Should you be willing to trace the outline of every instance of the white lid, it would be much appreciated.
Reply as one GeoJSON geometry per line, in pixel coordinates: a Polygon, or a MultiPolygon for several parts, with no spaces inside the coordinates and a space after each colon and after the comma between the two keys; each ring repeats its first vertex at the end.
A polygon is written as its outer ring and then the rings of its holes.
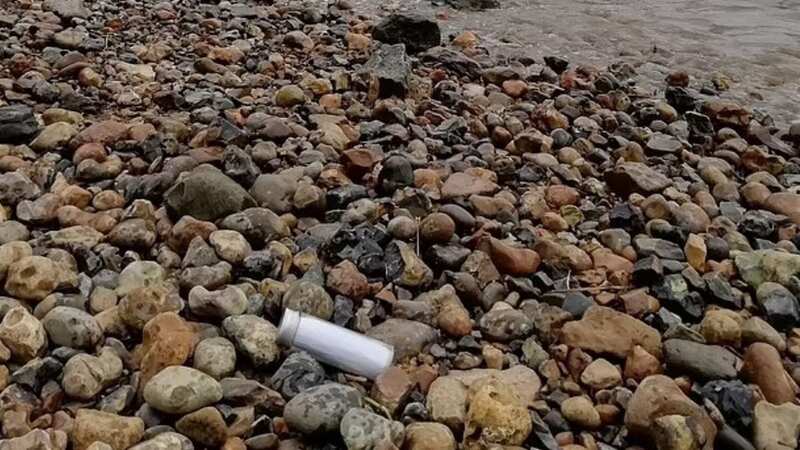
{"type": "Polygon", "coordinates": [[[287,308],[285,310],[279,325],[277,339],[278,343],[288,347],[292,346],[300,323],[301,313],[287,308]]]}

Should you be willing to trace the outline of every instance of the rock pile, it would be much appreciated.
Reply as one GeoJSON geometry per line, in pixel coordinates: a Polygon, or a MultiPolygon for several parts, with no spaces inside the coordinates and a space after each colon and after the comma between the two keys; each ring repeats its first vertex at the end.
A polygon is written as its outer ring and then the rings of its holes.
{"type": "Polygon", "coordinates": [[[606,68],[572,65],[563,58],[491,60],[471,32],[444,41],[435,21],[413,15],[367,18],[354,14],[346,0],[322,7],[237,0],[228,2],[128,0],[24,0],[4,4],[0,16],[0,439],[0,450],[310,449],[403,450],[492,449],[604,450],[797,449],[800,430],[800,250],[800,125],[781,129],[766,115],[720,98],[713,85],[675,72],[655,95],[629,82],[634,68],[612,64],[606,68]],[[287,306],[390,343],[396,349],[396,365],[374,381],[346,374],[277,344],[277,323],[287,306]]]}

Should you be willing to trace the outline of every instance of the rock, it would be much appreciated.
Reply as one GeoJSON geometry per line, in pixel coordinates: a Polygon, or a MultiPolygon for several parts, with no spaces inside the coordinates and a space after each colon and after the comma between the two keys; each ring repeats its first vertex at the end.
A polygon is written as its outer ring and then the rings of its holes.
{"type": "Polygon", "coordinates": [[[287,403],[284,412],[284,418],[291,429],[307,434],[327,433],[339,430],[343,418],[347,412],[354,408],[362,407],[362,395],[354,388],[336,383],[329,383],[310,388],[298,394],[287,403]]]}
{"type": "Polygon", "coordinates": [[[714,344],[728,344],[738,346],[741,340],[741,319],[735,312],[724,310],[714,310],[707,313],[700,325],[700,331],[707,343],[714,344]]]}
{"type": "Polygon", "coordinates": [[[678,152],[684,147],[677,138],[658,132],[651,136],[646,145],[647,149],[652,153],[657,155],[660,154],[669,154],[678,152]]]}
{"type": "Polygon", "coordinates": [[[77,134],[77,130],[71,124],[63,122],[56,122],[45,127],[34,140],[30,143],[30,147],[35,150],[41,152],[47,152],[58,151],[68,143],[77,134]]]}
{"type": "Polygon", "coordinates": [[[263,174],[258,177],[250,189],[250,193],[259,204],[275,213],[280,214],[286,213],[290,211],[292,206],[291,201],[298,187],[298,180],[288,174],[263,174]]]}
{"type": "Polygon", "coordinates": [[[669,339],[664,344],[667,368],[682,373],[687,373],[702,380],[725,379],[735,378],[738,372],[739,361],[735,355],[723,347],[703,344],[686,340],[676,339],[669,339]]]}
{"type": "MultiPolygon", "coordinates": [[[[56,438],[52,435],[41,429],[37,429],[28,432],[21,436],[6,439],[0,442],[0,449],[5,450],[53,450],[57,449],[56,438]]],[[[63,445],[67,445],[65,441],[63,445]]]]}
{"type": "Polygon", "coordinates": [[[777,283],[767,281],[759,285],[756,291],[756,299],[758,303],[762,308],[766,316],[767,321],[779,329],[784,330],[796,326],[800,321],[800,305],[796,297],[787,289],[783,286],[777,283]]]}
{"type": "Polygon", "coordinates": [[[290,399],[302,392],[315,386],[324,384],[325,380],[325,371],[321,364],[314,359],[309,354],[302,352],[291,353],[272,376],[270,382],[271,386],[276,389],[285,397],[290,399]]]}
{"type": "Polygon", "coordinates": [[[405,243],[398,241],[394,241],[390,243],[385,252],[385,268],[386,278],[393,281],[402,286],[411,288],[427,286],[433,280],[433,272],[416,253],[412,247],[405,243]]]}
{"type": "Polygon", "coordinates": [[[282,302],[283,307],[315,316],[325,320],[330,320],[333,315],[334,309],[334,303],[330,296],[323,287],[310,281],[303,280],[299,280],[290,286],[288,290],[284,293],[282,302]]]}
{"type": "Polygon", "coordinates": [[[757,317],[751,317],[742,324],[741,331],[741,335],[742,343],[746,345],[757,342],[764,342],[769,344],[776,348],[779,352],[783,352],[786,348],[786,343],[782,336],[767,322],[757,317]]]}
{"type": "Polygon", "coordinates": [[[474,383],[469,390],[469,408],[467,412],[463,442],[465,448],[481,448],[488,444],[513,445],[521,445],[532,431],[532,423],[525,404],[520,399],[511,388],[497,378],[488,377],[474,383]]]}
{"type": "Polygon", "coordinates": [[[194,447],[191,441],[186,437],[178,433],[167,431],[158,434],[154,437],[144,441],[130,448],[129,450],[193,450],[194,447]]]}
{"type": "MultiPolygon", "coordinates": [[[[143,281],[144,286],[136,288],[125,288],[121,290],[128,293],[119,301],[119,317],[128,326],[137,330],[143,328],[147,322],[159,314],[167,312],[179,312],[183,307],[182,301],[174,288],[166,284],[154,280],[152,285],[150,281],[143,281]]],[[[120,287],[116,290],[120,293],[120,287]]]]}
{"type": "Polygon", "coordinates": [[[348,450],[370,450],[394,445],[398,447],[403,443],[404,435],[404,426],[399,422],[388,420],[378,415],[360,407],[353,407],[341,418],[340,431],[348,450]]]}
{"type": "Polygon", "coordinates": [[[171,414],[184,414],[195,411],[218,401],[222,399],[222,389],[219,383],[213,378],[195,369],[182,366],[171,366],[162,370],[147,382],[143,392],[145,401],[152,407],[160,411],[171,414]]]}
{"type": "Polygon", "coordinates": [[[217,319],[224,319],[230,316],[236,316],[246,313],[249,303],[247,297],[241,289],[235,286],[228,286],[223,289],[215,291],[209,291],[201,286],[196,286],[189,291],[189,307],[193,314],[203,317],[217,319]]]}
{"type": "Polygon", "coordinates": [[[144,435],[144,423],[139,417],[126,417],[99,411],[87,409],[79,409],[76,414],[71,435],[72,446],[77,450],[86,450],[95,442],[102,442],[109,445],[114,450],[127,450],[140,441],[144,435]]]}
{"type": "Polygon", "coordinates": [[[232,214],[224,219],[220,224],[222,228],[234,230],[239,232],[245,236],[250,242],[261,243],[288,236],[290,233],[288,226],[273,212],[265,208],[249,208],[239,213],[232,214]]]}
{"type": "Polygon", "coordinates": [[[561,405],[561,412],[565,419],[574,424],[583,428],[594,429],[600,426],[601,422],[600,416],[591,401],[585,397],[581,396],[577,396],[566,399],[561,405]]]}
{"type": "Polygon", "coordinates": [[[85,7],[83,0],[46,0],[43,4],[43,9],[54,13],[63,19],[81,18],[85,19],[89,17],[91,13],[88,8],[85,7]]]}
{"type": "Polygon", "coordinates": [[[121,360],[112,349],[106,347],[96,356],[85,354],[78,354],[69,359],[64,366],[62,384],[65,393],[72,398],[86,401],[92,399],[104,389],[114,383],[122,376],[123,364],[121,360]]]}
{"type": "Polygon", "coordinates": [[[435,330],[431,327],[423,323],[415,321],[395,318],[390,318],[382,323],[369,329],[366,334],[369,336],[393,346],[395,353],[395,359],[398,360],[421,353],[425,347],[437,340],[437,335],[435,330]]]}
{"type": "Polygon", "coordinates": [[[797,395],[796,385],[784,369],[780,355],[773,345],[762,343],[754,343],[745,350],[741,374],[744,379],[758,385],[767,401],[776,405],[794,401],[797,395]]]}
{"type": "Polygon", "coordinates": [[[280,88],[276,93],[274,99],[276,105],[283,107],[292,107],[292,106],[304,103],[306,100],[305,94],[301,88],[295,85],[287,85],[280,88]]]}
{"type": "Polygon", "coordinates": [[[800,433],[800,406],[793,404],[774,405],[766,401],[762,401],[755,405],[753,428],[754,445],[757,450],[791,450],[797,448],[798,437],[800,433]]]}
{"type": "Polygon", "coordinates": [[[441,33],[438,24],[434,21],[425,18],[419,15],[404,13],[397,13],[388,16],[374,27],[372,34],[375,39],[382,42],[390,44],[404,44],[408,51],[414,53],[421,52],[440,45],[441,41],[441,33]]]}
{"type": "Polygon", "coordinates": [[[176,430],[182,434],[189,437],[193,441],[206,446],[218,448],[224,444],[228,433],[228,427],[222,415],[217,408],[209,406],[200,409],[184,416],[177,421],[175,425],[176,430]]]}
{"type": "MultiPolygon", "coordinates": [[[[369,292],[369,283],[367,277],[359,271],[357,266],[348,260],[345,260],[332,268],[327,276],[326,283],[327,287],[336,293],[346,296],[355,300],[359,300],[367,296],[369,292]]],[[[294,284],[290,290],[295,287],[294,284]]]]}
{"type": "Polygon", "coordinates": [[[194,350],[193,367],[209,375],[218,380],[231,374],[235,370],[236,364],[236,351],[234,345],[228,340],[222,337],[215,337],[201,340],[194,350]]]}
{"type": "Polygon", "coordinates": [[[29,139],[36,135],[39,131],[39,124],[29,107],[21,105],[0,106],[0,143],[18,143],[29,139]]]}
{"type": "Polygon", "coordinates": [[[142,330],[142,345],[136,349],[134,356],[138,361],[141,372],[141,389],[143,389],[146,382],[166,367],[181,365],[192,355],[197,338],[195,330],[183,319],[174,312],[167,312],[156,315],[147,323],[142,330]]]}
{"type": "Polygon", "coordinates": [[[626,359],[624,370],[624,377],[633,379],[637,381],[641,381],[649,376],[662,373],[661,362],[655,357],[646,351],[643,347],[636,345],[626,359]]]}
{"type": "Polygon", "coordinates": [[[165,202],[169,210],[177,217],[188,215],[200,220],[208,220],[212,221],[257,205],[255,200],[238,184],[211,165],[203,164],[194,169],[165,193],[165,202]]]}
{"type": "Polygon", "coordinates": [[[491,339],[504,342],[526,337],[533,331],[533,324],[526,314],[519,310],[495,308],[483,315],[479,321],[479,325],[484,334],[491,339]]]}
{"type": "Polygon", "coordinates": [[[693,427],[692,419],[679,415],[668,415],[657,418],[654,422],[654,433],[656,445],[659,450],[699,450],[701,446],[700,442],[704,436],[697,436],[693,427]]]}
{"type": "Polygon", "coordinates": [[[596,390],[609,388],[622,384],[621,372],[616,367],[606,360],[601,358],[594,361],[585,368],[581,374],[580,381],[584,384],[596,390]]]}
{"type": "Polygon", "coordinates": [[[760,285],[766,282],[775,282],[783,285],[787,285],[791,277],[800,272],[800,255],[791,254],[774,250],[757,250],[752,252],[739,252],[733,255],[736,267],[741,278],[753,287],[757,289],[760,285]]]}
{"type": "Polygon", "coordinates": [[[494,182],[486,179],[474,174],[465,172],[460,172],[452,174],[448,177],[441,189],[442,196],[446,199],[450,199],[460,197],[468,197],[471,195],[489,195],[495,192],[499,188],[494,182]]]}
{"type": "Polygon", "coordinates": [[[490,238],[490,255],[495,266],[503,273],[518,276],[523,276],[533,274],[538,268],[541,260],[538,254],[533,250],[511,246],[498,239],[490,238]]]}
{"type": "Polygon", "coordinates": [[[409,88],[409,78],[411,74],[411,63],[407,55],[403,44],[398,44],[394,45],[383,45],[378,48],[364,66],[364,71],[378,83],[378,95],[381,97],[404,96],[409,88]]]}
{"type": "Polygon", "coordinates": [[[46,350],[48,342],[45,329],[41,322],[34,316],[21,306],[17,306],[6,312],[0,325],[0,340],[10,351],[13,358],[22,362],[26,362],[41,355],[46,350]]]}
{"type": "Polygon", "coordinates": [[[627,315],[606,307],[594,306],[588,309],[581,320],[569,322],[564,325],[561,332],[561,340],[564,344],[597,353],[614,355],[619,358],[625,358],[635,345],[640,345],[649,353],[659,358],[662,354],[661,337],[657,331],[642,322],[627,315]]]}
{"type": "Polygon", "coordinates": [[[220,258],[233,264],[241,264],[244,260],[252,251],[250,245],[244,237],[239,232],[230,230],[216,230],[211,233],[209,237],[209,242],[212,246],[220,258]]]}
{"type": "Polygon", "coordinates": [[[41,321],[51,341],[57,345],[75,348],[91,349],[103,338],[103,332],[94,317],[87,313],[75,308],[63,306],[57,306],[47,313],[41,321]]]}
{"type": "Polygon", "coordinates": [[[753,390],[739,380],[727,381],[718,380],[707,383],[704,385],[701,392],[703,397],[709,399],[721,412],[728,424],[744,432],[749,433],[752,427],[753,413],[755,402],[753,390]]]}
{"type": "Polygon", "coordinates": [[[58,270],[56,264],[48,258],[41,256],[29,256],[21,259],[8,268],[5,284],[5,290],[14,297],[35,301],[40,301],[56,289],[58,282],[58,270]]]}
{"type": "Polygon", "coordinates": [[[446,214],[442,213],[434,213],[425,217],[420,224],[420,234],[423,239],[430,242],[446,242],[451,239],[455,232],[456,225],[452,218],[446,214]]]}
{"type": "Polygon", "coordinates": [[[254,315],[245,314],[226,318],[222,323],[222,327],[225,333],[234,343],[238,351],[245,355],[257,367],[263,367],[272,364],[280,356],[280,350],[277,344],[277,328],[269,322],[262,318],[254,315]]]}
{"type": "Polygon", "coordinates": [[[769,195],[764,202],[764,208],[775,213],[787,216],[796,223],[800,224],[800,201],[800,194],[788,192],[776,192],[769,195]]]}
{"type": "Polygon", "coordinates": [[[672,379],[662,375],[654,375],[644,379],[639,385],[630,400],[625,414],[624,423],[632,435],[655,440],[654,427],[655,420],[663,416],[678,415],[691,418],[696,421],[704,432],[706,440],[702,447],[705,450],[712,450],[717,429],[714,423],[705,411],[686,396],[672,379]]]}
{"type": "Polygon", "coordinates": [[[414,388],[414,384],[406,372],[402,369],[396,366],[392,366],[377,377],[373,385],[370,396],[379,403],[385,407],[392,414],[396,412],[414,388]]]}
{"type": "Polygon", "coordinates": [[[627,162],[617,166],[612,170],[606,173],[605,179],[612,191],[622,196],[626,197],[632,193],[648,194],[661,192],[672,184],[671,180],[661,173],[653,169],[642,163],[634,162],[627,162]]]}
{"type": "Polygon", "coordinates": [[[415,422],[407,426],[405,430],[405,440],[402,448],[405,450],[456,450],[457,446],[455,439],[451,431],[444,425],[434,422],[415,422]]]}

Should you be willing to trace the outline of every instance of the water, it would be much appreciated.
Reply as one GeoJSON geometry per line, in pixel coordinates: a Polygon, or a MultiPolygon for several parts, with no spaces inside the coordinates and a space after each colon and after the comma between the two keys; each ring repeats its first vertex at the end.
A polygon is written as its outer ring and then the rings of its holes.
{"type": "Polygon", "coordinates": [[[358,7],[365,12],[412,10],[431,15],[438,14],[446,34],[466,30],[476,32],[494,55],[526,55],[540,58],[550,54],[568,57],[574,63],[586,63],[604,66],[616,61],[624,61],[636,66],[641,84],[654,89],[663,89],[663,75],[674,69],[686,70],[699,81],[708,81],[715,72],[733,80],[732,89],[722,95],[768,111],[778,122],[787,123],[800,117],[800,0],[500,0],[501,8],[481,11],[462,11],[432,6],[429,0],[413,0],[391,1],[357,0],[358,7]]]}

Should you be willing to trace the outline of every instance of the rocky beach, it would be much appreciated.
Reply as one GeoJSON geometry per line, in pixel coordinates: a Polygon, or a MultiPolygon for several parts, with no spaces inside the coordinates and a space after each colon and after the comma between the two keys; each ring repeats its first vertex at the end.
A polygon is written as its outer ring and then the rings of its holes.
{"type": "Polygon", "coordinates": [[[732,95],[737,83],[724,75],[676,67],[657,76],[624,59],[590,63],[557,53],[499,56],[482,31],[452,30],[437,13],[372,12],[348,0],[312,3],[294,1],[0,0],[0,450],[713,450],[794,450],[800,434],[800,123],[732,95]],[[395,362],[374,380],[349,374],[278,343],[278,324],[287,307],[393,345],[395,362]]]}

